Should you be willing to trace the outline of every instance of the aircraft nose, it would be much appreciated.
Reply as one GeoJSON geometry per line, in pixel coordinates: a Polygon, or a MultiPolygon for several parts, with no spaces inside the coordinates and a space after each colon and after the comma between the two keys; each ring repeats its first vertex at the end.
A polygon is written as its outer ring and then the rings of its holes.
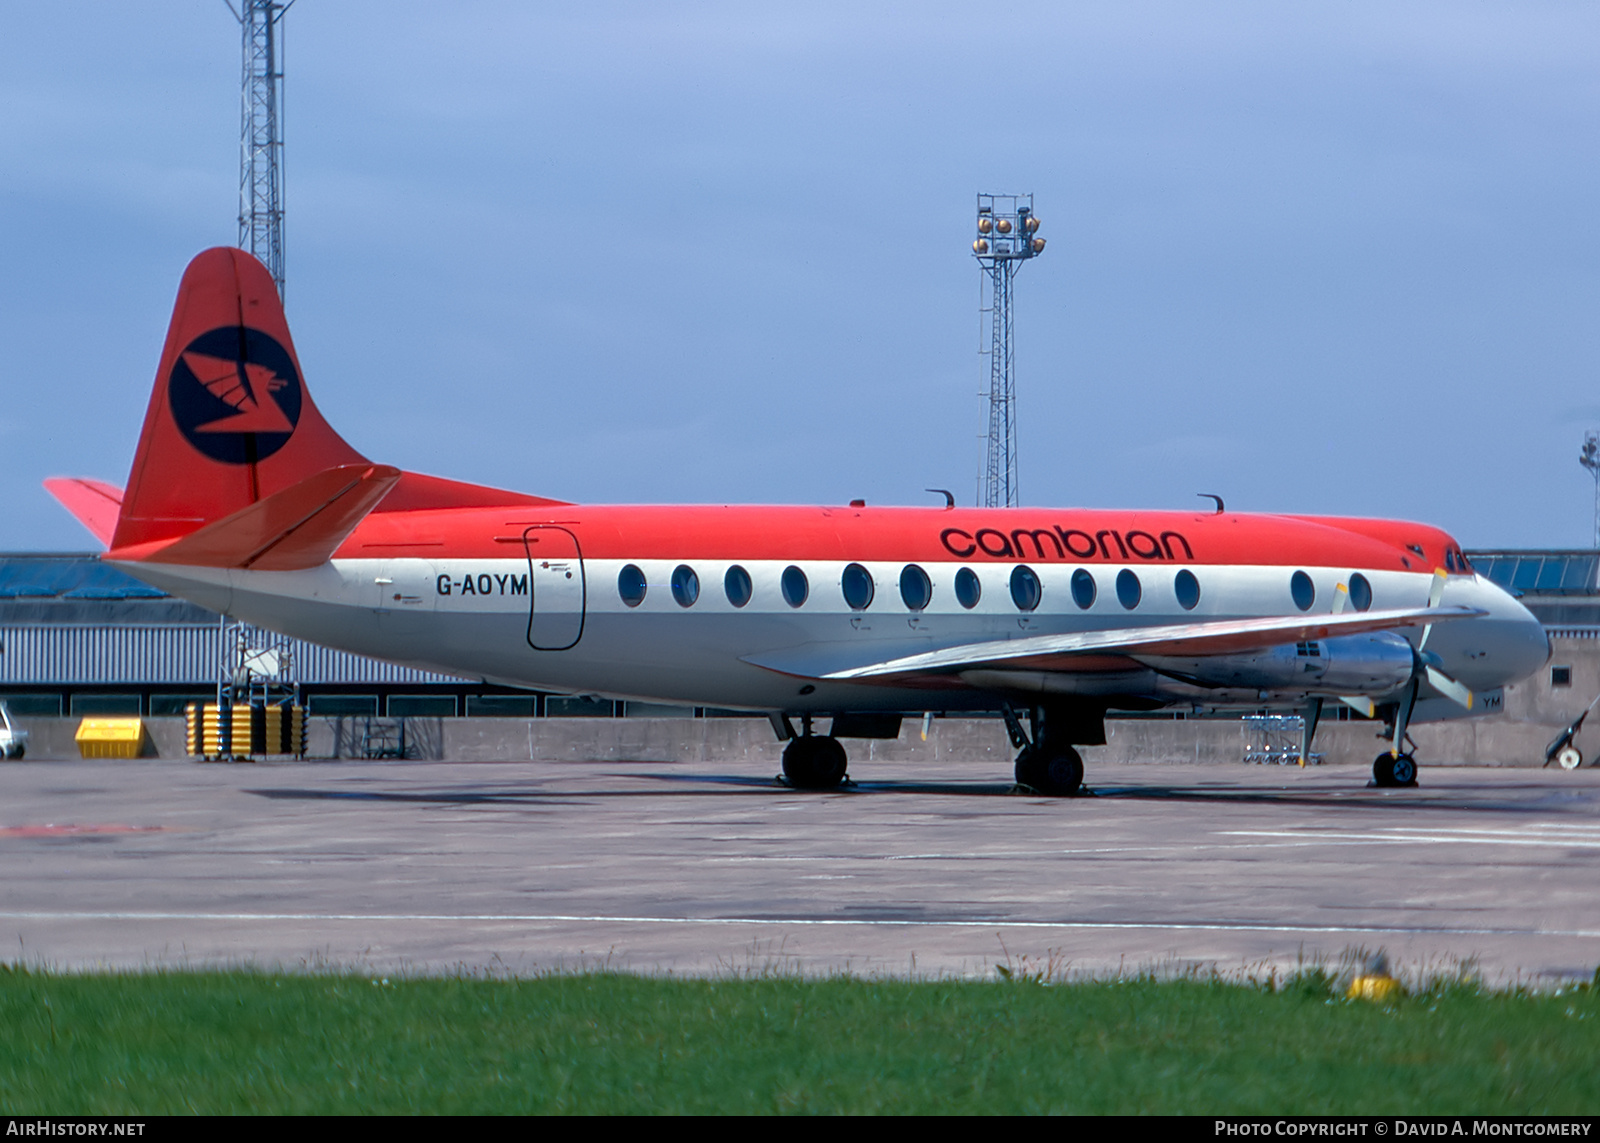
{"type": "Polygon", "coordinates": [[[1551,642],[1542,622],[1523,604],[1498,586],[1484,581],[1492,593],[1488,608],[1497,628],[1496,652],[1500,667],[1508,674],[1507,682],[1529,676],[1549,662],[1553,654],[1551,642]]]}

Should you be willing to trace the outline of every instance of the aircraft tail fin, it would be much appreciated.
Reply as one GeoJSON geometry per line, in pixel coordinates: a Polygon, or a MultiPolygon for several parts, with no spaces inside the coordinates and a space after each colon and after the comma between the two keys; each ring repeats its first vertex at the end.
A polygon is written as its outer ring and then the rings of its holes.
{"type": "Polygon", "coordinates": [[[50,478],[43,482],[44,487],[106,548],[111,544],[123,500],[123,490],[105,482],[84,478],[50,478]]]}
{"type": "Polygon", "coordinates": [[[231,248],[213,248],[198,255],[184,272],[128,483],[111,541],[113,549],[141,548],[180,537],[231,516],[331,469],[369,463],[322,418],[305,385],[275,284],[266,268],[247,252],[231,248]]]}
{"type": "Polygon", "coordinates": [[[318,566],[330,559],[335,550],[402,477],[397,468],[363,462],[331,468],[263,498],[171,542],[120,549],[114,555],[124,559],[142,559],[160,563],[267,570],[296,570],[318,566]]]}

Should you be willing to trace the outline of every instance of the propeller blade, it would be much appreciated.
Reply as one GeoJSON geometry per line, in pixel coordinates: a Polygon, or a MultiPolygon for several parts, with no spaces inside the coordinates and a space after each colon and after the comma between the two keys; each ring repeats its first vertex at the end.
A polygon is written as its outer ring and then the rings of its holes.
{"type": "Polygon", "coordinates": [[[1444,695],[1468,710],[1472,710],[1473,700],[1472,692],[1465,686],[1432,666],[1426,666],[1425,671],[1428,682],[1444,695]]]}
{"type": "Polygon", "coordinates": [[[1367,718],[1373,718],[1376,710],[1375,704],[1371,698],[1359,696],[1338,696],[1339,700],[1367,718]]]}
{"type": "MultiPolygon", "coordinates": [[[[1433,608],[1438,607],[1442,597],[1448,576],[1444,569],[1436,567],[1430,587],[1428,607],[1433,608]]],[[[1418,644],[1418,652],[1426,647],[1433,625],[1429,624],[1425,626],[1418,644]]]]}
{"type": "Polygon", "coordinates": [[[1339,583],[1336,588],[1332,608],[1332,614],[1338,615],[1343,613],[1349,601],[1349,593],[1347,585],[1343,583],[1339,583]]]}
{"type": "Polygon", "coordinates": [[[1443,595],[1448,576],[1447,572],[1441,568],[1436,567],[1430,587],[1428,604],[1430,608],[1438,607],[1443,595]]]}

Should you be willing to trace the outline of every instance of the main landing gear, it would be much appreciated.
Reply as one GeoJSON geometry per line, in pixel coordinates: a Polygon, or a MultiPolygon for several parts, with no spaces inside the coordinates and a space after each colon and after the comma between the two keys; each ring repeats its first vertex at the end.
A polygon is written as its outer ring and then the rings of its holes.
{"type": "Polygon", "coordinates": [[[837,788],[846,777],[848,758],[844,749],[836,737],[815,735],[811,732],[810,717],[804,719],[805,732],[791,739],[783,752],[782,761],[784,777],[792,787],[799,789],[824,790],[837,788]]]}
{"type": "Polygon", "coordinates": [[[1084,762],[1072,743],[1091,745],[1104,744],[1103,712],[1078,710],[1074,708],[1035,708],[1030,712],[1031,738],[1024,730],[1015,712],[1007,705],[1003,713],[1012,744],[1020,749],[1014,766],[1017,785],[1042,795],[1054,797],[1075,796],[1083,793],[1084,762]]]}
{"type": "Polygon", "coordinates": [[[1045,796],[1072,796],[1082,792],[1084,767],[1082,758],[1071,745],[1063,745],[1052,748],[1040,745],[1024,748],[1015,761],[1015,775],[1017,783],[1045,796]]]}

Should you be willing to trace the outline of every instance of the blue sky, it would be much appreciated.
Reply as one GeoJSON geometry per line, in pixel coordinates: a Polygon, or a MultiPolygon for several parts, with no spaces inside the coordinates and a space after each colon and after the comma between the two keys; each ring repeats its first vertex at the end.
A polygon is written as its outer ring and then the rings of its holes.
{"type": "MultiPolygon", "coordinates": [[[[1049,249],[1017,279],[1021,491],[1026,504],[1194,508],[1196,491],[1220,492],[1234,509],[1404,516],[1444,525],[1470,545],[1582,546],[1590,541],[1593,486],[1576,460],[1584,429],[1600,425],[1600,7],[1582,3],[1024,3],[997,8],[932,4],[679,4],[370,3],[300,0],[287,17],[288,312],[308,384],[332,422],[371,457],[410,468],[589,502],[931,502],[930,485],[972,501],[985,428],[972,224],[977,191],[1032,191],[1049,249]]],[[[85,548],[90,539],[38,486],[50,474],[125,479],[178,279],[196,251],[236,240],[239,34],[221,0],[154,5],[0,4],[0,549],[85,548]]]]}

